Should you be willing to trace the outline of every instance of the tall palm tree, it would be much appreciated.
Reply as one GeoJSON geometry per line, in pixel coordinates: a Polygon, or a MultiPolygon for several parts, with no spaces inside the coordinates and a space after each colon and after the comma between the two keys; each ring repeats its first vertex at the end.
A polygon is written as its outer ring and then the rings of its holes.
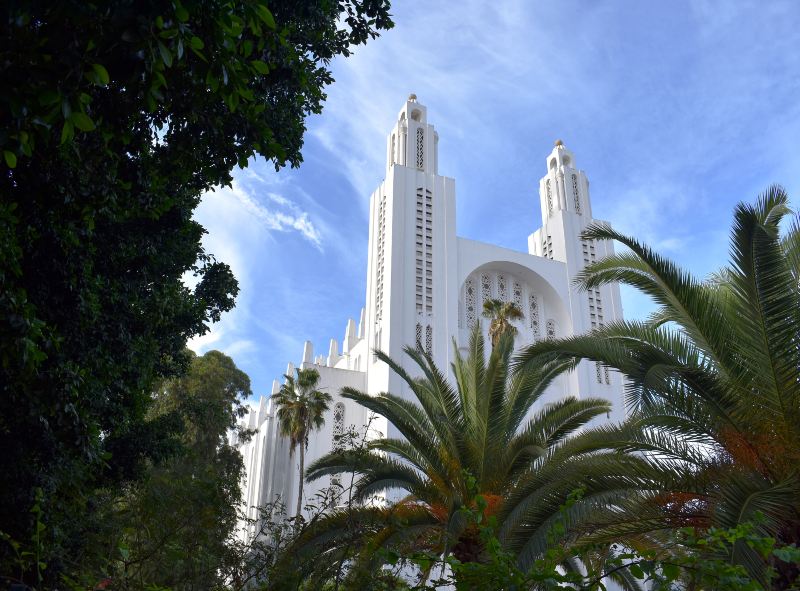
{"type": "Polygon", "coordinates": [[[514,336],[518,332],[512,321],[524,318],[524,314],[516,304],[512,302],[504,302],[499,299],[489,299],[484,301],[482,315],[490,320],[489,335],[492,347],[496,347],[501,335],[508,333],[514,336]]]}
{"type": "MultiPolygon", "coordinates": [[[[671,464],[674,479],[664,485],[664,492],[638,511],[644,520],[633,527],[694,526],[731,528],[764,515],[756,525],[760,533],[786,544],[800,543],[800,224],[796,217],[782,237],[779,224],[789,214],[787,194],[779,187],[772,187],[753,205],[739,204],[735,210],[729,265],[704,282],[633,239],[599,224],[586,229],[584,239],[619,241],[630,250],[588,266],[577,280],[587,289],[615,281],[631,285],[651,297],[660,307],[647,322],[619,322],[581,337],[535,344],[524,353],[521,364],[587,359],[598,361],[621,371],[627,378],[627,401],[637,427],[629,445],[650,452],[654,460],[671,464]]],[[[735,546],[728,558],[761,577],[766,566],[756,552],[744,543],[735,546]]]]}
{"type": "MultiPolygon", "coordinates": [[[[509,371],[514,337],[502,333],[487,360],[480,328],[474,327],[465,357],[455,347],[453,369],[455,384],[451,385],[426,352],[408,346],[405,350],[422,377],[413,377],[398,363],[379,351],[377,355],[406,382],[415,400],[388,393],[372,395],[347,387],[340,394],[387,418],[402,437],[382,437],[371,442],[368,454],[337,450],[311,464],[306,476],[310,480],[341,472],[355,473],[357,494],[360,498],[391,492],[400,495],[394,510],[408,513],[408,534],[437,552],[451,553],[463,561],[480,559],[482,548],[477,529],[466,524],[461,508],[472,504],[476,492],[487,501],[486,513],[503,520],[507,514],[512,524],[522,523],[523,531],[510,526],[505,537],[513,548],[526,551],[529,558],[545,547],[550,524],[572,490],[585,484],[587,491],[581,506],[585,509],[597,498],[621,488],[620,480],[614,480],[603,463],[621,455],[606,448],[612,429],[586,430],[577,435],[591,420],[608,412],[611,404],[603,399],[566,397],[558,402],[534,408],[553,379],[566,369],[567,364],[557,363],[537,367],[527,366],[516,374],[509,371]]],[[[385,534],[385,539],[403,540],[403,528],[385,534]]]]}
{"type": "Polygon", "coordinates": [[[311,432],[322,427],[324,423],[324,414],[328,409],[332,399],[330,395],[317,389],[320,377],[318,371],[312,368],[304,369],[297,368],[296,376],[285,375],[285,382],[274,398],[281,434],[289,438],[290,444],[290,453],[294,455],[295,449],[299,448],[299,482],[296,514],[298,521],[301,515],[304,478],[304,458],[311,432]]]}

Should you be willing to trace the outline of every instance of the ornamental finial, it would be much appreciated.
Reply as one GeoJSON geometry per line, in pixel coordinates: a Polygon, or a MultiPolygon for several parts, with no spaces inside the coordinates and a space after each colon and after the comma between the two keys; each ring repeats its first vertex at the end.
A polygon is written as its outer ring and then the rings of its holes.
{"type": "Polygon", "coordinates": [[[412,102],[416,102],[417,100],[417,96],[415,93],[411,93],[408,98],[408,100],[412,102]]]}
{"type": "Polygon", "coordinates": [[[558,147],[563,146],[563,141],[559,139],[558,138],[555,142],[555,147],[558,147]]]}

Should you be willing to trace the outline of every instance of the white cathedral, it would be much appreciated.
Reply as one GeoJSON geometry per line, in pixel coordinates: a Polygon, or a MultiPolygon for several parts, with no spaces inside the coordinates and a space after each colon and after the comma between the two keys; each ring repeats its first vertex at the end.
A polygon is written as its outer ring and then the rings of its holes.
{"type": "MultiPolygon", "coordinates": [[[[418,343],[428,351],[440,368],[450,368],[453,338],[461,347],[467,344],[471,325],[480,321],[484,301],[491,298],[514,302],[526,316],[518,323],[517,347],[545,338],[575,335],[623,318],[618,285],[608,285],[586,292],[574,287],[572,280],[584,266],[613,252],[612,243],[582,240],[579,233],[593,221],[587,176],[576,167],[574,156],[559,140],[546,159],[546,175],[538,182],[542,226],[528,237],[528,253],[466,239],[456,235],[455,179],[439,175],[439,136],[427,118],[427,110],[412,93],[400,111],[387,141],[385,179],[371,195],[366,300],[357,325],[353,319],[347,321],[343,343],[331,338],[327,355],[314,356],[312,344],[306,341],[300,368],[315,368],[321,376],[320,388],[334,397],[323,428],[311,435],[305,466],[333,449],[335,436],[352,426],[358,429],[370,422],[368,410],[337,395],[344,385],[371,393],[386,391],[407,396],[406,385],[372,354],[378,348],[394,359],[409,363],[402,348],[418,343]]],[[[252,409],[243,422],[256,434],[240,447],[245,463],[244,503],[255,518],[255,507],[281,498],[294,513],[299,475],[297,457],[290,457],[288,443],[280,434],[271,399],[262,397],[258,410],[252,409]]],[[[578,397],[599,396],[613,401],[612,420],[624,418],[622,377],[597,364],[584,361],[572,373],[559,377],[544,397],[551,401],[570,394],[578,397]]],[[[304,497],[308,500],[330,485],[327,478],[305,485],[304,497]]],[[[371,428],[385,435],[397,435],[380,416],[371,422],[371,428]]],[[[293,374],[295,365],[288,363],[287,374],[293,374]]],[[[274,381],[273,394],[281,387],[274,381]]]]}

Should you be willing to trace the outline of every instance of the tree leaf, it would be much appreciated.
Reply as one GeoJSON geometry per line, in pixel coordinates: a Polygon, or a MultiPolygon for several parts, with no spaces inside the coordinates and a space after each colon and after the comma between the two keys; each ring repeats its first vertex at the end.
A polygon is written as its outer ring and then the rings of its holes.
{"type": "Polygon", "coordinates": [[[98,79],[101,85],[107,85],[110,81],[109,75],[105,67],[100,64],[93,64],[92,68],[98,79]]]}
{"type": "Polygon", "coordinates": [[[276,24],[274,18],[272,14],[265,5],[261,4],[256,6],[256,11],[259,17],[269,28],[274,30],[276,28],[276,24]]]}
{"type": "Polygon", "coordinates": [[[159,41],[158,46],[161,57],[164,63],[167,67],[171,67],[172,63],[172,53],[163,43],[159,41]]]}
{"type": "Polygon", "coordinates": [[[198,50],[203,49],[205,45],[203,41],[199,37],[195,36],[193,36],[190,40],[190,44],[193,49],[198,50]]]}
{"type": "Polygon", "coordinates": [[[268,74],[269,70],[269,66],[264,62],[260,60],[251,60],[251,64],[256,71],[263,75],[268,74]]]}
{"type": "Polygon", "coordinates": [[[189,18],[189,14],[187,10],[182,6],[178,6],[175,12],[176,18],[181,22],[187,22],[189,18]]]}
{"type": "Polygon", "coordinates": [[[86,132],[91,131],[95,129],[95,125],[91,118],[84,113],[80,112],[73,112],[70,117],[70,121],[80,130],[86,132]]]}
{"type": "Polygon", "coordinates": [[[632,576],[633,576],[637,579],[641,580],[645,578],[644,572],[639,564],[634,563],[629,566],[629,570],[632,576]]]}
{"type": "Polygon", "coordinates": [[[74,132],[73,124],[68,120],[66,120],[62,129],[61,138],[60,142],[62,145],[66,142],[72,139],[74,132]]]}
{"type": "Polygon", "coordinates": [[[680,573],[680,569],[677,565],[670,563],[663,563],[662,566],[662,573],[664,577],[671,581],[676,580],[680,573]]]}
{"type": "Polygon", "coordinates": [[[61,97],[60,93],[55,90],[45,90],[39,95],[38,99],[40,104],[44,106],[52,105],[57,103],[60,101],[61,97]]]}
{"type": "Polygon", "coordinates": [[[15,168],[17,163],[17,159],[15,154],[8,150],[4,150],[4,157],[5,161],[9,168],[15,168]]]}

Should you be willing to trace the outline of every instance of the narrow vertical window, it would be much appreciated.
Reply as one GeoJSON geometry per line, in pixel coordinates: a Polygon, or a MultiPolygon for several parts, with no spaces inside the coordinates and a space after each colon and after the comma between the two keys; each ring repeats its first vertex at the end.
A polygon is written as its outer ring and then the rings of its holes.
{"type": "Polygon", "coordinates": [[[426,347],[426,351],[429,356],[432,355],[432,327],[428,324],[426,327],[426,341],[425,345],[426,347]]]}
{"type": "Polygon", "coordinates": [[[466,328],[471,329],[476,320],[476,305],[475,282],[471,276],[466,282],[465,287],[465,312],[466,328]]]}
{"type": "MultiPolygon", "coordinates": [[[[334,406],[332,435],[333,439],[332,444],[332,448],[337,451],[343,449],[343,442],[345,411],[345,407],[343,403],[339,402],[334,406]]],[[[341,487],[341,473],[336,473],[331,476],[331,485],[337,487],[341,487]]]]}
{"type": "Polygon", "coordinates": [[[481,275],[481,287],[482,293],[481,293],[483,301],[488,300],[492,298],[492,291],[491,280],[489,275],[485,273],[481,275]]]}
{"type": "Polygon", "coordinates": [[[497,276],[498,288],[498,299],[504,302],[508,301],[507,279],[504,275],[501,274],[497,276]]]}
{"type": "Polygon", "coordinates": [[[547,339],[554,339],[556,336],[556,331],[555,324],[554,320],[551,319],[547,321],[546,325],[547,335],[547,339]]]}
{"type": "Polygon", "coordinates": [[[572,182],[573,192],[575,211],[577,214],[581,215],[580,195],[579,194],[577,176],[576,174],[572,174],[572,182]]]}
{"type": "Polygon", "coordinates": [[[424,131],[420,126],[416,131],[416,162],[417,168],[421,170],[424,169],[424,131]]]}
{"type": "Polygon", "coordinates": [[[382,320],[383,303],[383,284],[385,244],[386,206],[386,197],[383,196],[380,202],[378,216],[378,221],[376,234],[377,248],[376,280],[375,285],[375,320],[377,324],[382,320]]]}
{"type": "Polygon", "coordinates": [[[531,293],[529,297],[529,316],[530,326],[533,333],[534,341],[539,340],[540,336],[539,307],[537,298],[535,294],[531,293]]]}
{"type": "Polygon", "coordinates": [[[553,211],[553,201],[552,196],[551,183],[550,179],[546,179],[546,193],[548,209],[549,214],[552,215],[553,211]]]}
{"type": "Polygon", "coordinates": [[[513,286],[513,303],[522,311],[522,286],[518,281],[514,281],[513,286]]]}

